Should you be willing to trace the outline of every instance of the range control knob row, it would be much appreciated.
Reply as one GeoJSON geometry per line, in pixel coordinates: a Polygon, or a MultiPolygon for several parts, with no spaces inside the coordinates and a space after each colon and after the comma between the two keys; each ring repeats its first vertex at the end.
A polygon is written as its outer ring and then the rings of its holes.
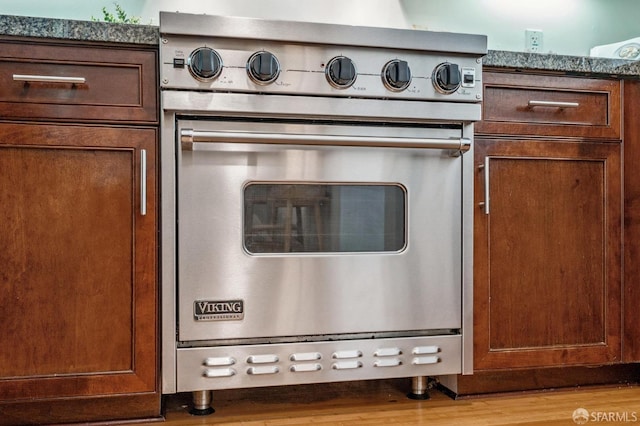
{"type": "MultiPolygon", "coordinates": [[[[211,81],[219,76],[223,68],[223,63],[219,54],[214,50],[208,47],[199,47],[190,54],[187,61],[187,66],[192,75],[200,81],[211,81]]],[[[281,70],[279,61],[274,54],[266,51],[260,51],[251,55],[246,64],[247,73],[251,80],[258,84],[265,85],[274,82],[278,77],[281,70]]],[[[346,56],[337,56],[328,61],[325,68],[326,79],[334,88],[345,89],[350,87],[356,82],[357,74],[354,62],[346,56]]],[[[411,71],[407,62],[399,59],[395,59],[386,63],[382,70],[381,76],[384,86],[391,91],[398,92],[405,90],[411,83],[411,71]]],[[[451,94],[458,90],[462,83],[460,67],[456,64],[445,62],[435,67],[432,73],[432,82],[435,89],[442,94],[451,94]]]]}
{"type": "Polygon", "coordinates": [[[389,90],[397,92],[405,90],[409,85],[411,81],[411,72],[407,62],[399,59],[395,59],[388,62],[385,65],[382,70],[382,79],[383,83],[389,90]]]}
{"type": "Polygon", "coordinates": [[[280,71],[280,65],[275,55],[266,51],[261,51],[253,54],[249,59],[246,66],[249,77],[256,83],[264,85],[272,83],[278,78],[280,71]]]}
{"type": "Polygon", "coordinates": [[[201,47],[194,50],[189,56],[187,64],[189,70],[196,79],[203,81],[209,81],[214,79],[221,73],[223,66],[222,59],[216,51],[207,47],[201,47]]]}
{"type": "Polygon", "coordinates": [[[338,56],[331,59],[327,64],[325,70],[325,74],[328,81],[332,86],[341,89],[345,89],[351,86],[355,83],[357,76],[356,68],[353,62],[350,58],[343,56],[338,56]]]}
{"type": "Polygon", "coordinates": [[[440,64],[434,68],[432,75],[432,81],[435,88],[438,92],[445,94],[452,94],[461,86],[461,75],[460,70],[457,64],[445,62],[440,64]]]}

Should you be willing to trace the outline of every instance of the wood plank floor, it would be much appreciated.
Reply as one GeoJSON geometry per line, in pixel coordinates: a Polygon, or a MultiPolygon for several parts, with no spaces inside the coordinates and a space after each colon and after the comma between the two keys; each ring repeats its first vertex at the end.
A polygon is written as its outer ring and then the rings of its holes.
{"type": "MultiPolygon", "coordinates": [[[[182,394],[168,397],[166,401],[166,426],[219,425],[240,425],[244,426],[273,425],[481,425],[576,425],[572,417],[575,410],[581,407],[589,412],[589,424],[640,424],[640,387],[636,385],[555,390],[481,397],[454,400],[437,390],[430,391],[431,399],[426,401],[416,401],[405,398],[410,380],[385,380],[379,381],[311,385],[288,387],[217,391],[213,393],[215,413],[209,416],[199,417],[189,415],[187,411],[190,395],[182,394]]],[[[158,423],[143,423],[152,426],[158,426],[158,423]]]]}

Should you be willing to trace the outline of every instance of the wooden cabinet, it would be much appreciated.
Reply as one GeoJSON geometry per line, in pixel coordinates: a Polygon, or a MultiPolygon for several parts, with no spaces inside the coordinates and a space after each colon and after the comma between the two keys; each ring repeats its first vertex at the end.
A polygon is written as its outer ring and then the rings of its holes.
{"type": "Polygon", "coordinates": [[[9,52],[15,57],[0,59],[0,263],[0,308],[3,320],[0,356],[0,425],[98,421],[160,416],[158,344],[157,229],[156,190],[157,104],[154,50],[96,47],[31,43],[2,42],[2,56],[9,52]],[[85,83],[69,83],[63,80],[25,81],[14,78],[16,68],[28,76],[84,77],[85,83]],[[25,59],[33,56],[39,68],[25,59]],[[111,89],[117,93],[107,96],[103,94],[111,89]]]}
{"type": "Polygon", "coordinates": [[[479,139],[476,144],[478,160],[485,166],[478,173],[479,203],[486,202],[486,193],[489,198],[488,212],[483,208],[476,217],[475,330],[475,354],[474,365],[476,369],[533,367],[575,364],[599,364],[620,361],[620,261],[621,221],[620,152],[618,144],[609,143],[563,142],[479,139]]]}
{"type": "Polygon", "coordinates": [[[14,42],[10,40],[0,40],[0,118],[10,118],[85,121],[136,123],[148,124],[158,121],[156,62],[157,54],[147,49],[117,49],[109,46],[95,45],[90,46],[27,42],[14,42]]]}
{"type": "Polygon", "coordinates": [[[620,108],[620,82],[594,79],[486,72],[485,77],[485,102],[483,122],[478,124],[475,142],[475,160],[477,165],[475,199],[478,206],[475,216],[474,305],[474,370],[484,370],[616,363],[621,361],[622,241],[622,186],[620,108]]]}
{"type": "Polygon", "coordinates": [[[483,77],[484,97],[482,121],[476,125],[476,133],[480,134],[525,136],[554,138],[558,137],[607,140],[621,140],[621,81],[578,77],[535,75],[520,73],[484,72],[483,77]]]}
{"type": "Polygon", "coordinates": [[[624,84],[624,139],[625,143],[624,156],[624,216],[624,255],[623,328],[623,361],[628,362],[640,362],[640,321],[638,317],[638,308],[640,304],[640,175],[636,166],[640,163],[640,103],[640,80],[626,80],[624,84]]]}

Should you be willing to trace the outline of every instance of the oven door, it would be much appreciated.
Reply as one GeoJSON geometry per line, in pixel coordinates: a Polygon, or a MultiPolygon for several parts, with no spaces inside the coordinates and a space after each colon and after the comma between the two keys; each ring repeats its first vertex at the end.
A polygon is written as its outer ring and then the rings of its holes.
{"type": "Polygon", "coordinates": [[[178,120],[177,154],[178,234],[178,340],[189,345],[214,341],[297,341],[319,336],[335,339],[390,333],[424,335],[460,332],[461,325],[462,259],[462,160],[461,150],[467,149],[460,128],[347,125],[268,121],[178,120]]]}

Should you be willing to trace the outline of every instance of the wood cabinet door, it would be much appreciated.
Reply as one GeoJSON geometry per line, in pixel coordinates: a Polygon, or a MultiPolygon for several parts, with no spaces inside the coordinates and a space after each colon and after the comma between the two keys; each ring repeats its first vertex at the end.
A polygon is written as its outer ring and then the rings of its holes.
{"type": "Polygon", "coordinates": [[[109,395],[157,391],[157,370],[156,203],[155,163],[156,129],[143,128],[3,123],[0,128],[0,310],[2,317],[0,360],[0,400],[43,399],[90,395],[109,395]],[[146,170],[141,169],[141,159],[146,153],[146,170]]]}
{"type": "Polygon", "coordinates": [[[624,277],[623,307],[624,317],[623,358],[623,362],[640,362],[640,322],[638,312],[640,304],[640,176],[636,165],[640,163],[640,108],[640,80],[624,80],[624,141],[625,145],[623,162],[626,166],[624,170],[624,277]]]}
{"type": "Polygon", "coordinates": [[[476,201],[479,206],[475,215],[474,329],[474,366],[475,370],[614,363],[621,360],[621,337],[621,144],[613,142],[604,143],[503,140],[477,137],[476,142],[476,201]]]}

